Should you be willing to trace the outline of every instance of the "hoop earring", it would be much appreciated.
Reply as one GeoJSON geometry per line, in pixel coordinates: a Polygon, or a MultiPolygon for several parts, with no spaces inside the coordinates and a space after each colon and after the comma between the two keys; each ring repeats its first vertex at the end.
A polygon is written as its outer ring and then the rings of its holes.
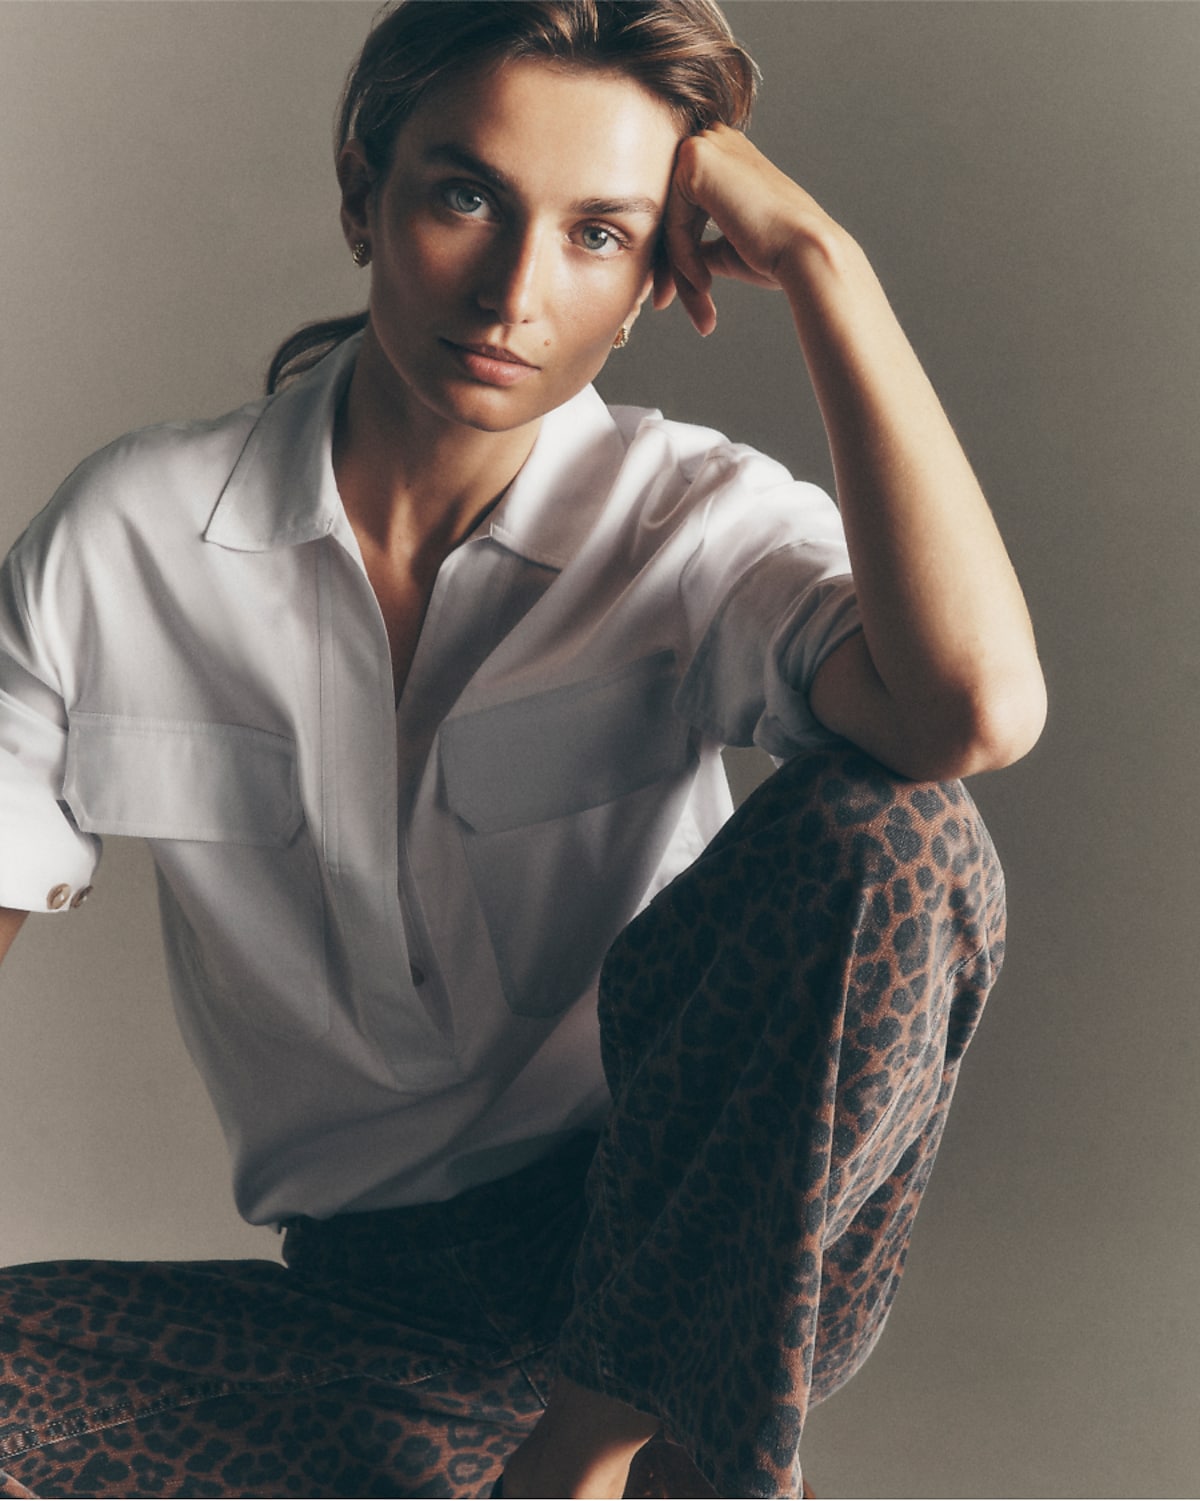
{"type": "Polygon", "coordinates": [[[630,330],[628,325],[622,325],[612,345],[613,350],[620,350],[625,348],[629,342],[630,330]]]}
{"type": "Polygon", "coordinates": [[[363,268],[369,264],[371,257],[370,245],[366,241],[360,240],[353,243],[351,250],[352,258],[356,266],[363,268]]]}

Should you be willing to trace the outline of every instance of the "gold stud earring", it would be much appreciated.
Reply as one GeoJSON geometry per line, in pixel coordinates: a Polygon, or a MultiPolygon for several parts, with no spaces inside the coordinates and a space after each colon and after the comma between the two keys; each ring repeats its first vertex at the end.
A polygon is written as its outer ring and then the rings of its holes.
{"type": "Polygon", "coordinates": [[[612,345],[613,350],[624,349],[629,342],[630,329],[628,325],[622,325],[612,345]]]}
{"type": "Polygon", "coordinates": [[[351,248],[352,257],[356,266],[362,268],[369,264],[371,257],[370,245],[364,239],[354,242],[351,248]]]}

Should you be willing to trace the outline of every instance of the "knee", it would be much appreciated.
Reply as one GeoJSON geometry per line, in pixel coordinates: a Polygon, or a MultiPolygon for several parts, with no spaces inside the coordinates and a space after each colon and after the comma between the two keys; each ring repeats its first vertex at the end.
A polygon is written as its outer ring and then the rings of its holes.
{"type": "Polygon", "coordinates": [[[841,746],[786,762],[744,802],[720,837],[744,842],[810,906],[812,891],[823,890],[830,907],[859,909],[869,922],[897,927],[902,943],[908,930],[952,927],[966,948],[1001,945],[1004,914],[1003,874],[992,842],[974,803],[961,782],[913,782],[893,772],[853,746],[841,746]]]}
{"type": "Polygon", "coordinates": [[[899,776],[850,746],[787,763],[769,781],[764,827],[784,832],[794,855],[793,915],[808,929],[820,929],[828,946],[824,977],[840,1011],[843,1033],[839,1081],[841,1107],[875,1098],[881,1119],[886,1105],[900,1118],[920,1122],[934,1105],[945,1067],[955,1065],[969,1043],[1003,959],[1005,912],[1003,872],[982,818],[962,783],[915,782],[899,776]]]}

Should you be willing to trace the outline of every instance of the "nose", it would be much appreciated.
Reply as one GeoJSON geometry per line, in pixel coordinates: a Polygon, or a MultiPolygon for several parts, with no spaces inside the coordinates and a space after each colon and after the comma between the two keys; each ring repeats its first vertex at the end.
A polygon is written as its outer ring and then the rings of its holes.
{"type": "Polygon", "coordinates": [[[549,251],[545,234],[532,225],[514,225],[509,232],[492,240],[476,293],[477,302],[502,324],[511,325],[532,322],[540,315],[545,294],[545,280],[549,270],[549,251]]]}

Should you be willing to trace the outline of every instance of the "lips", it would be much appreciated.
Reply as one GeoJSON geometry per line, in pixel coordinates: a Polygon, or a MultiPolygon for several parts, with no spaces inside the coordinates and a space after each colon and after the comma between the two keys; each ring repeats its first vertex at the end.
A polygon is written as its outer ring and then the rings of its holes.
{"type": "Polygon", "coordinates": [[[526,361],[509,349],[482,341],[459,342],[444,338],[440,340],[462,371],[475,382],[494,387],[510,387],[537,374],[541,368],[526,361]]]}
{"type": "Polygon", "coordinates": [[[488,359],[533,369],[539,368],[510,350],[503,347],[483,342],[469,342],[446,340],[446,342],[456,348],[488,359]]]}

